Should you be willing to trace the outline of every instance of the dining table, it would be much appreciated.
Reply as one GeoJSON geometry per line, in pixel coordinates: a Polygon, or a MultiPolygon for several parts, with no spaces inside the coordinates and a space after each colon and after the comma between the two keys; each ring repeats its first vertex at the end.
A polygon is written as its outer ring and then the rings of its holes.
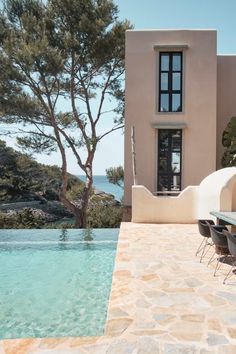
{"type": "Polygon", "coordinates": [[[232,225],[236,226],[236,211],[229,211],[231,212],[225,211],[211,211],[210,214],[216,217],[217,221],[217,224],[222,225],[232,225]]]}

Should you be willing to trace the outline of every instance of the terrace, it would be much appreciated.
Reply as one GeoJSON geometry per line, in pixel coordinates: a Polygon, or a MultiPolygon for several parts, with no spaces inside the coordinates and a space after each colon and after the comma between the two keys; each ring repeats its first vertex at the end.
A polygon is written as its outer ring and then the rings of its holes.
{"type": "Polygon", "coordinates": [[[0,353],[43,353],[140,353],[236,353],[236,317],[235,313],[236,295],[236,277],[232,276],[225,285],[222,284],[223,276],[228,270],[229,265],[222,265],[215,278],[213,275],[214,263],[207,268],[207,256],[202,264],[194,255],[200,240],[197,226],[193,224],[145,224],[123,223],[121,227],[108,311],[105,335],[101,337],[91,337],[48,339],[37,339],[5,340],[0,343],[0,353]]]}

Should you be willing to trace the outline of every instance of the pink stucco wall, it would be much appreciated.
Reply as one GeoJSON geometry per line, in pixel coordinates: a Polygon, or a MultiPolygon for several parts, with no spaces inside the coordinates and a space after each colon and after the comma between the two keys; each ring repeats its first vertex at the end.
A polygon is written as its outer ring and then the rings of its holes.
{"type": "Polygon", "coordinates": [[[160,123],[168,125],[183,124],[187,126],[183,130],[182,189],[190,185],[197,185],[205,177],[216,169],[216,93],[217,67],[216,44],[216,30],[164,30],[142,31],[132,30],[126,32],[126,92],[125,125],[125,205],[131,205],[131,187],[133,183],[132,172],[131,143],[131,126],[135,126],[137,169],[137,176],[138,184],[144,185],[152,192],[156,191],[157,179],[157,129],[152,126],[160,123]],[[179,50],[179,46],[183,46],[184,63],[183,68],[183,85],[184,89],[183,98],[183,113],[157,113],[158,81],[158,49],[154,49],[154,45],[161,46],[170,46],[170,51],[179,50]]]}
{"type": "Polygon", "coordinates": [[[217,58],[217,169],[221,168],[221,160],[223,153],[224,149],[221,142],[222,140],[222,134],[229,121],[231,117],[236,116],[236,55],[218,55],[217,58]]]}

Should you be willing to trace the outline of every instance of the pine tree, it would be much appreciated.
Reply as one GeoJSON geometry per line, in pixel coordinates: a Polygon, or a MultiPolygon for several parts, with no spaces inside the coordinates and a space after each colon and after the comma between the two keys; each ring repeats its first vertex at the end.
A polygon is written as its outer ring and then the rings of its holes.
{"type": "Polygon", "coordinates": [[[229,167],[236,166],[236,117],[232,117],[223,133],[222,138],[222,144],[225,148],[225,150],[222,159],[222,166],[225,167],[229,167]]]}
{"type": "Polygon", "coordinates": [[[128,21],[122,22],[118,20],[118,9],[112,0],[7,0],[0,16],[0,68],[0,121],[4,124],[13,124],[18,127],[19,134],[17,138],[18,145],[30,152],[47,153],[58,150],[61,157],[61,172],[60,199],[67,208],[75,215],[76,227],[86,227],[88,201],[91,193],[93,180],[93,163],[96,150],[99,143],[105,136],[123,127],[124,97],[124,63],[125,31],[131,27],[128,21]],[[68,199],[66,193],[68,183],[67,170],[67,148],[73,153],[79,167],[86,174],[86,181],[80,203],[75,203],[68,199]],[[100,121],[109,113],[112,117],[108,129],[101,132],[100,121]],[[86,158],[82,160],[81,149],[86,149],[86,158]]]}

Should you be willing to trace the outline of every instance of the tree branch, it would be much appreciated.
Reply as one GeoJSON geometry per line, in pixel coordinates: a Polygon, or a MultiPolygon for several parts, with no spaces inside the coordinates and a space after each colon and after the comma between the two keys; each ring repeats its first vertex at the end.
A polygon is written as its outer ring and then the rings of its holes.
{"type": "Polygon", "coordinates": [[[114,127],[100,136],[99,138],[98,136],[98,141],[99,141],[107,135],[117,130],[124,128],[124,125],[118,127],[114,127]]]}

